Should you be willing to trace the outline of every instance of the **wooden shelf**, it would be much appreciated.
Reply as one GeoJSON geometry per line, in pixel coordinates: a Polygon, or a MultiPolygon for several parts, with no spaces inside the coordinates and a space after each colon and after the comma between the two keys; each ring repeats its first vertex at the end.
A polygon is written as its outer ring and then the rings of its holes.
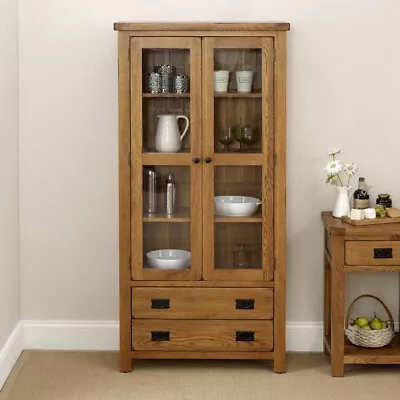
{"type": "Polygon", "coordinates": [[[397,333],[391,344],[382,348],[373,349],[354,346],[345,338],[344,355],[344,363],[347,364],[400,364],[400,334],[397,333]]]}
{"type": "Polygon", "coordinates": [[[190,93],[143,93],[143,98],[190,98],[190,93]]]}
{"type": "Polygon", "coordinates": [[[370,265],[366,266],[366,265],[361,266],[345,265],[344,270],[348,272],[400,272],[400,266],[398,265],[370,265]]]}
{"type": "Polygon", "coordinates": [[[150,223],[160,222],[177,223],[183,223],[190,222],[190,209],[180,209],[182,210],[177,210],[177,212],[170,216],[169,216],[164,213],[147,214],[143,215],[143,222],[150,223]]]}
{"type": "Polygon", "coordinates": [[[214,218],[214,222],[217,223],[260,223],[262,222],[262,218],[261,213],[257,213],[257,214],[251,216],[239,217],[234,217],[215,215],[214,218]]]}
{"type": "MultiPolygon", "coordinates": [[[[400,364],[400,334],[397,332],[395,337],[390,345],[380,348],[372,349],[374,348],[369,348],[359,347],[351,344],[345,336],[344,341],[344,364],[400,364]]],[[[324,338],[324,343],[326,344],[329,354],[331,354],[331,337],[327,334],[324,338]]]]}
{"type": "Polygon", "coordinates": [[[261,98],[262,96],[262,92],[260,91],[256,91],[248,93],[234,91],[230,92],[214,92],[214,97],[217,98],[261,98]]]}

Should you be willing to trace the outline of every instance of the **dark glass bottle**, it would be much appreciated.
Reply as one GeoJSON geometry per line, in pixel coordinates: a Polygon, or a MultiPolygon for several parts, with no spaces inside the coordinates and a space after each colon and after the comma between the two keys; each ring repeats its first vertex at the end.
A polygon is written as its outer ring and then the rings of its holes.
{"type": "Polygon", "coordinates": [[[359,180],[358,187],[359,188],[355,190],[353,197],[354,197],[353,204],[353,208],[358,209],[364,209],[369,208],[369,195],[367,191],[367,188],[364,177],[360,177],[359,180]]]}

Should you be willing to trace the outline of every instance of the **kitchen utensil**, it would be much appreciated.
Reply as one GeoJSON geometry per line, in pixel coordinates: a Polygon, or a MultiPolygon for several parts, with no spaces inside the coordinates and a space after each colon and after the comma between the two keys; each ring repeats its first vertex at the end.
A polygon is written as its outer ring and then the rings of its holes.
{"type": "Polygon", "coordinates": [[[162,77],[161,79],[161,74],[156,72],[151,72],[146,75],[145,86],[145,91],[151,93],[160,93],[161,91],[161,83],[162,77]]]}
{"type": "Polygon", "coordinates": [[[218,71],[214,71],[214,91],[217,92],[227,92],[228,88],[229,78],[230,71],[226,70],[216,70],[218,71]]]}
{"type": "Polygon", "coordinates": [[[244,246],[242,244],[238,249],[233,251],[233,268],[236,269],[242,269],[249,268],[250,266],[250,255],[251,255],[250,251],[246,250],[244,246]]]}
{"type": "Polygon", "coordinates": [[[151,268],[164,269],[184,269],[189,268],[190,264],[190,258],[191,254],[189,251],[177,249],[160,249],[158,250],[150,251],[146,253],[148,263],[151,268]]]}
{"type": "Polygon", "coordinates": [[[157,187],[156,189],[157,174],[154,167],[148,166],[144,166],[143,169],[144,174],[143,181],[143,209],[144,213],[156,213],[157,209],[157,187]]]}
{"type": "Polygon", "coordinates": [[[177,93],[188,93],[189,91],[189,77],[185,75],[178,75],[174,77],[174,91],[177,93]]]}
{"type": "Polygon", "coordinates": [[[218,138],[220,143],[224,145],[224,151],[227,152],[228,150],[228,145],[233,142],[234,138],[233,128],[229,126],[222,129],[221,130],[220,129],[218,138]]]}
{"type": "Polygon", "coordinates": [[[161,77],[161,89],[162,93],[166,93],[173,92],[173,83],[174,77],[176,74],[176,67],[173,65],[165,64],[161,64],[163,65],[156,65],[154,68],[154,72],[159,73],[160,73],[161,77]]]}
{"type": "Polygon", "coordinates": [[[189,120],[187,116],[181,115],[166,114],[162,114],[158,116],[158,121],[155,140],[155,147],[156,151],[160,152],[169,153],[175,153],[181,150],[182,141],[186,134],[188,130],[189,126],[189,120]],[[178,124],[178,119],[183,119],[186,121],[186,125],[182,134],[180,132],[178,124]]]}
{"type": "Polygon", "coordinates": [[[253,79],[254,73],[253,71],[236,71],[236,78],[237,88],[238,92],[251,92],[252,88],[253,79]]]}
{"type": "Polygon", "coordinates": [[[249,216],[253,214],[257,211],[259,205],[262,204],[260,199],[252,197],[244,196],[214,196],[215,213],[219,215],[230,216],[249,216]]]}

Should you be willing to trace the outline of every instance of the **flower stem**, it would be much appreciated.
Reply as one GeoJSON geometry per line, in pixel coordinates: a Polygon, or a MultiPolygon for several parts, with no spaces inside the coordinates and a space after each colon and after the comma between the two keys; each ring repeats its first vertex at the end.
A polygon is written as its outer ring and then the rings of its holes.
{"type": "Polygon", "coordinates": [[[343,184],[338,173],[336,173],[336,175],[340,183],[340,186],[343,187],[343,184]]]}
{"type": "Polygon", "coordinates": [[[351,185],[350,184],[351,175],[349,175],[348,180],[348,185],[347,186],[351,185]]]}

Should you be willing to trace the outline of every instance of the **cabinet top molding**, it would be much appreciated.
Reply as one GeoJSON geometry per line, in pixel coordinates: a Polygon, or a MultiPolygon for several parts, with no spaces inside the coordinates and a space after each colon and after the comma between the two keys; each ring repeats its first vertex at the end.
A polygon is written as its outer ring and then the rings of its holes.
{"type": "Polygon", "coordinates": [[[248,31],[290,31],[290,23],[284,22],[258,23],[260,22],[250,23],[171,23],[148,23],[126,22],[116,22],[114,25],[114,30],[119,31],[189,31],[193,32],[200,31],[230,31],[234,32],[241,31],[245,32],[248,31]]]}

